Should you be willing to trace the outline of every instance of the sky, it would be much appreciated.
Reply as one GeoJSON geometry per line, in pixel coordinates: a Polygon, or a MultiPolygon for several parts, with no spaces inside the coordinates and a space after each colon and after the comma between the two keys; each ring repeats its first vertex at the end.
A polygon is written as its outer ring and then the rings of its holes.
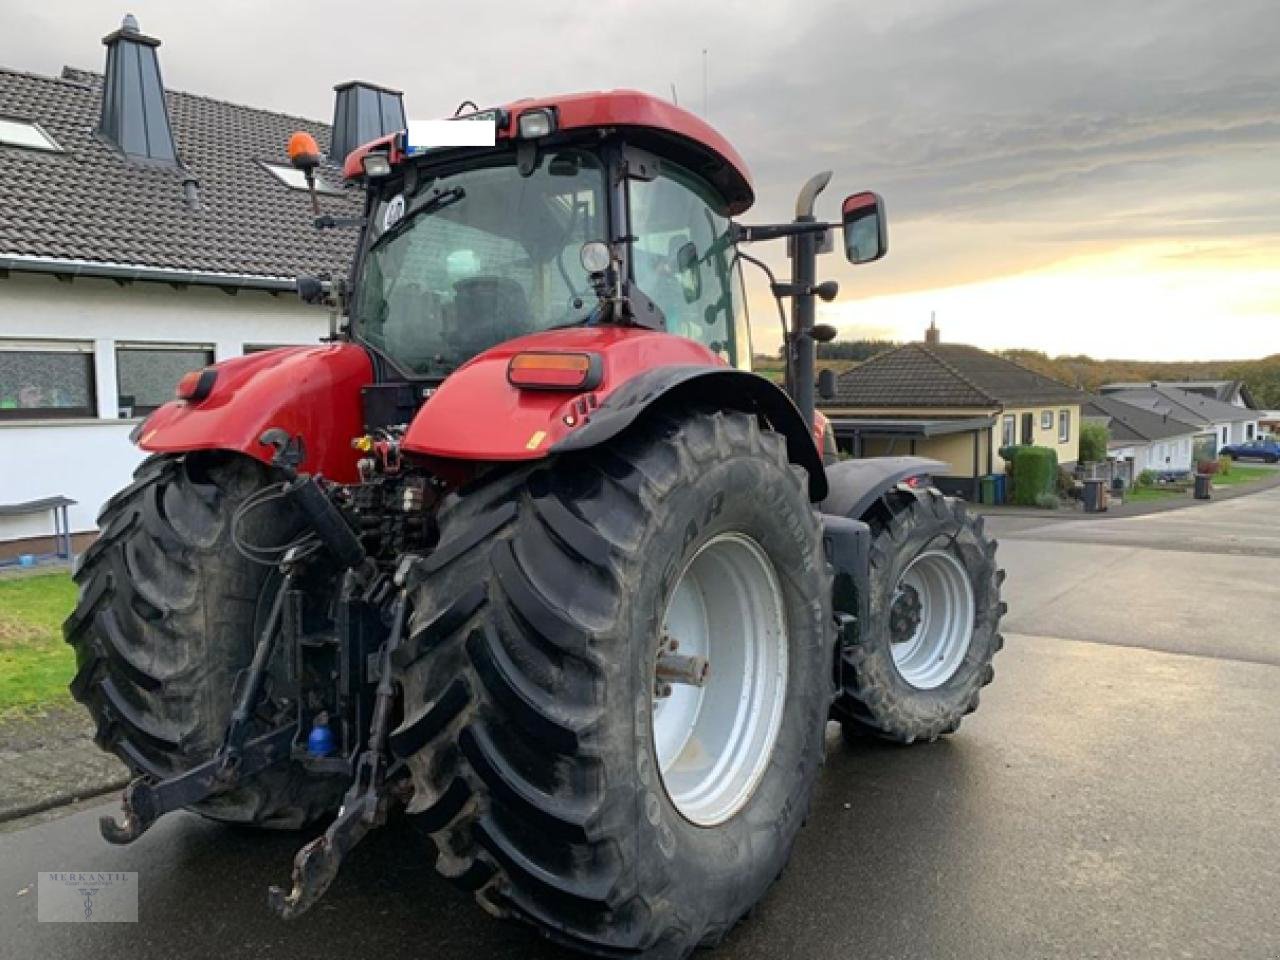
{"type": "MultiPolygon", "coordinates": [[[[1274,0],[810,0],[802,4],[481,0],[460,4],[382,0],[376,3],[132,0],[120,7],[97,0],[0,0],[0,64],[48,74],[67,64],[100,70],[106,53],[100,41],[131,10],[145,32],[159,38],[164,81],[171,87],[327,121],[335,83],[359,78],[402,89],[410,118],[447,117],[464,98],[485,105],[559,92],[629,86],[678,100],[726,133],[752,168],[758,201],[742,222],[788,219],[799,187],[814,171],[835,171],[817,213],[837,220],[841,196],[867,188],[882,193],[889,216],[890,255],[878,263],[853,268],[835,253],[819,260],[820,278],[840,280],[841,296],[818,313],[848,338],[919,339],[934,312],[944,340],[982,346],[1151,359],[1240,359],[1280,352],[1280,11],[1274,0]]],[[[749,276],[758,351],[778,342],[765,283],[749,276]]],[[[780,250],[755,248],[785,274],[780,250]]]]}

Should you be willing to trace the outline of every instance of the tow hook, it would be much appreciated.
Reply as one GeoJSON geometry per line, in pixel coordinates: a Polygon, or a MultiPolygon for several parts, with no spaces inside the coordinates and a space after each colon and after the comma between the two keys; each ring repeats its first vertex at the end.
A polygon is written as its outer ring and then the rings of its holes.
{"type": "Polygon", "coordinates": [[[385,824],[393,800],[408,800],[403,791],[412,788],[408,781],[388,782],[389,763],[386,745],[396,688],[391,678],[392,657],[401,644],[408,607],[407,591],[404,584],[416,557],[405,557],[397,571],[395,581],[400,590],[393,602],[390,633],[379,650],[379,678],[367,747],[357,760],[354,779],[345,795],[337,816],[323,835],[303,846],[295,856],[289,893],[274,885],[269,888],[268,899],[271,909],[284,920],[296,918],[311,908],[325,893],[334,880],[346,855],[372,829],[385,824]]]}

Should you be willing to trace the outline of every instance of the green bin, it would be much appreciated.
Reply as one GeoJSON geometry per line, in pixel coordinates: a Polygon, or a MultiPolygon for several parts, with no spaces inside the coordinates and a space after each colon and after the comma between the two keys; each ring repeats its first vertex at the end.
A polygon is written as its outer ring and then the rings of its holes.
{"type": "Polygon", "coordinates": [[[996,497],[996,481],[994,475],[986,475],[981,478],[980,487],[980,502],[984,504],[994,504],[997,502],[996,497]]]}

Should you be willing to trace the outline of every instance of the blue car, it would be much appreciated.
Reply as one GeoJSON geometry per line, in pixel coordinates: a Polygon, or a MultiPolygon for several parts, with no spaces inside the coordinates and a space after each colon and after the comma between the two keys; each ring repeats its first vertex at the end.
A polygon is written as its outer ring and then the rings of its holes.
{"type": "Polygon", "coordinates": [[[1222,447],[1219,452],[1221,456],[1227,456],[1237,460],[1251,459],[1262,460],[1268,463],[1277,463],[1280,459],[1280,443],[1273,437],[1267,437],[1239,444],[1233,444],[1222,447]]]}

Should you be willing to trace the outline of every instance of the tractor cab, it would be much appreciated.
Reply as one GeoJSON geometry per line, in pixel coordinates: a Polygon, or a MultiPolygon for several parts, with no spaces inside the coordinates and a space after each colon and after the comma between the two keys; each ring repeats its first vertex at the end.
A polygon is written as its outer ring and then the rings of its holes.
{"type": "Polygon", "coordinates": [[[488,348],[523,335],[569,327],[635,321],[700,343],[727,364],[748,368],[751,354],[743,287],[730,215],[745,210],[753,199],[748,174],[733,149],[700,120],[671,105],[639,93],[613,92],[522,103],[458,117],[459,124],[480,120],[494,124],[493,144],[468,147],[426,146],[413,142],[413,128],[356,150],[346,162],[346,174],[368,186],[365,225],[353,275],[349,311],[351,336],[377,351],[406,377],[440,379],[488,348]],[[610,307],[633,292],[654,308],[641,318],[610,307]]]}

